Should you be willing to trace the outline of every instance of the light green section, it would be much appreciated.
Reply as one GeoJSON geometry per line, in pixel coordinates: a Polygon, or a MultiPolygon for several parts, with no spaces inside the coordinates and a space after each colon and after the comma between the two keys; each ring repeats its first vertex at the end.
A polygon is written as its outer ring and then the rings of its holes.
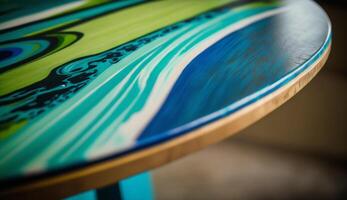
{"type": "Polygon", "coordinates": [[[112,1],[110,0],[85,0],[87,1],[75,10],[79,10],[84,8],[88,8],[94,6],[95,6],[108,2],[112,1]]]}
{"type": "Polygon", "coordinates": [[[0,75],[0,96],[24,87],[41,80],[47,76],[51,70],[73,59],[98,53],[114,47],[166,26],[174,23],[178,21],[186,19],[206,11],[224,5],[231,0],[224,0],[196,1],[198,0],[184,1],[169,0],[165,1],[156,1],[144,4],[101,17],[84,24],[63,31],[74,31],[81,32],[85,35],[81,40],[70,46],[62,50],[51,55],[9,71],[0,75]]]}
{"type": "Polygon", "coordinates": [[[84,2],[84,3],[77,7],[70,9],[67,10],[62,12],[63,13],[59,13],[55,15],[52,16],[56,16],[72,12],[74,12],[78,11],[82,9],[86,9],[91,7],[98,6],[98,5],[106,3],[112,1],[110,0],[83,0],[84,2]]]}

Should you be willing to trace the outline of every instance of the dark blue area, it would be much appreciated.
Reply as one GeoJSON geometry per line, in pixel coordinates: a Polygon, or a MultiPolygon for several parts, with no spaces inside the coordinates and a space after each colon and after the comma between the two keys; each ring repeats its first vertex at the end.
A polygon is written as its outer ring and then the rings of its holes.
{"type": "Polygon", "coordinates": [[[293,12],[289,12],[260,21],[227,36],[207,49],[193,60],[185,69],[177,81],[160,110],[146,128],[138,139],[138,147],[162,141],[180,135],[205,124],[232,113],[268,94],[264,94],[254,98],[246,104],[210,117],[206,120],[199,120],[210,114],[224,109],[239,100],[250,95],[279,80],[300,66],[308,60],[321,48],[328,34],[327,19],[322,20],[316,15],[307,13],[304,19],[293,12]]]}
{"type": "Polygon", "coordinates": [[[2,61],[12,57],[16,56],[22,52],[23,51],[19,48],[5,48],[1,50],[0,51],[0,61],[2,61]]]}

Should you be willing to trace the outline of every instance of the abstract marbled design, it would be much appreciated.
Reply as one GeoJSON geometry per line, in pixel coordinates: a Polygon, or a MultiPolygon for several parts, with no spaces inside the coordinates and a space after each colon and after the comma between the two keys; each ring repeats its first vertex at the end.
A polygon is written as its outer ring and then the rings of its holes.
{"type": "Polygon", "coordinates": [[[262,20],[229,35],[214,44],[192,60],[179,77],[162,107],[143,132],[138,140],[141,146],[145,141],[158,140],[158,134],[166,139],[186,132],[234,112],[246,106],[282,86],[315,61],[325,49],[329,43],[330,30],[326,28],[330,25],[325,14],[320,12],[320,7],[311,7],[312,12],[305,12],[305,3],[296,5],[291,5],[291,9],[284,13],[262,20]],[[279,29],[278,25],[286,21],[285,28],[279,29]],[[225,81],[229,84],[219,84],[225,81]],[[298,63],[303,65],[298,68],[298,63]],[[305,19],[301,16],[305,13],[305,19]]]}
{"type": "Polygon", "coordinates": [[[62,32],[58,33],[53,33],[45,36],[20,39],[10,42],[0,44],[0,72],[4,72],[8,70],[12,69],[25,63],[30,62],[43,56],[46,56],[53,53],[58,51],[72,44],[82,37],[82,34],[77,32],[62,32]]]}
{"type": "Polygon", "coordinates": [[[69,11],[73,9],[77,9],[85,6],[81,5],[89,4],[84,1],[78,0],[68,0],[52,1],[30,0],[2,0],[0,10],[0,30],[9,29],[27,23],[37,20],[49,17],[56,15],[60,13],[69,11]]]}
{"type": "MultiPolygon", "coordinates": [[[[151,1],[147,3],[133,4],[129,7],[123,7],[115,12],[107,12],[104,14],[96,16],[90,20],[90,18],[56,28],[54,24],[50,27],[38,31],[30,32],[28,36],[36,36],[45,35],[50,33],[69,32],[76,32],[84,34],[75,45],[70,45],[62,51],[55,52],[55,53],[25,64],[10,70],[5,73],[0,74],[0,96],[4,95],[33,84],[47,77],[52,70],[75,59],[100,53],[133,40],[149,33],[185,19],[190,18],[204,12],[228,3],[230,0],[207,1],[203,3],[198,3],[195,1],[177,1],[151,1]],[[138,13],[142,13],[142,17],[138,17],[138,13]],[[174,14],[162,14],[165,13],[171,13],[175,10],[174,14]]],[[[33,29],[39,24],[51,20],[49,19],[25,25],[25,31],[33,29]]],[[[7,31],[0,38],[7,38],[7,31]]],[[[117,1],[117,3],[123,4],[128,1],[117,1]]],[[[8,36],[16,35],[16,30],[14,32],[8,36]]],[[[7,43],[13,39],[7,39],[7,43]]],[[[86,9],[90,10],[95,7],[86,9]]],[[[137,1],[130,1],[131,3],[137,1]]]]}
{"type": "MultiPolygon", "coordinates": [[[[8,107],[7,109],[3,109],[0,115],[0,123],[18,122],[24,120],[31,119],[35,117],[39,114],[64,101],[83,87],[106,69],[120,61],[121,59],[135,51],[137,49],[154,40],[164,36],[175,30],[182,28],[188,24],[197,22],[198,21],[205,21],[214,17],[222,13],[226,12],[226,9],[219,9],[216,11],[212,11],[164,28],[125,44],[101,53],[83,58],[61,66],[55,69],[44,79],[30,86],[4,96],[0,97],[0,105],[8,107]]],[[[21,45],[20,41],[13,44],[16,45],[21,45]]],[[[65,42],[66,44],[70,44],[71,42],[65,42]]],[[[17,62],[21,59],[17,58],[17,62]]],[[[59,43],[55,42],[59,46],[59,43]]],[[[2,49],[0,45],[0,51],[2,49]]],[[[9,58],[4,61],[11,59],[9,58]]]]}
{"type": "MultiPolygon", "coordinates": [[[[5,69],[0,75],[0,147],[0,178],[5,179],[16,176],[42,174],[112,157],[186,133],[193,129],[233,113],[281,87],[299,74],[319,58],[330,42],[330,24],[325,14],[312,2],[295,1],[291,4],[274,1],[253,1],[249,2],[229,1],[206,1],[198,3],[193,1],[163,1],[137,4],[74,24],[60,25],[58,29],[52,29],[22,38],[14,28],[10,30],[14,34],[0,33],[17,39],[0,43],[4,49],[0,57],[4,63],[1,67],[5,69]],[[21,51],[19,47],[26,42],[34,44],[36,53],[26,57],[24,52],[17,64],[9,59],[20,55],[21,51]],[[150,16],[144,12],[142,18],[138,18],[135,12],[153,10],[150,16]],[[13,77],[26,77],[27,79],[13,81],[13,77]],[[98,31],[93,31],[91,27],[98,27],[98,31]],[[163,18],[154,18],[160,14],[163,18]]],[[[65,15],[70,16],[83,11],[78,9],[65,15]]],[[[91,6],[84,10],[92,10],[99,7],[91,6]]],[[[31,25],[46,24],[44,20],[31,25]]]]}
{"type": "MultiPolygon", "coordinates": [[[[71,24],[80,24],[97,17],[108,13],[109,12],[115,11],[121,8],[132,5],[142,2],[142,0],[126,0],[122,1],[112,2],[102,4],[88,9],[79,10],[75,12],[63,14],[43,20],[38,21],[33,23],[25,24],[15,28],[10,29],[6,29],[0,32],[0,42],[18,39],[30,35],[35,34],[49,30],[54,30],[65,28],[71,24]]],[[[29,7],[28,10],[33,8],[33,6],[29,7]]]]}

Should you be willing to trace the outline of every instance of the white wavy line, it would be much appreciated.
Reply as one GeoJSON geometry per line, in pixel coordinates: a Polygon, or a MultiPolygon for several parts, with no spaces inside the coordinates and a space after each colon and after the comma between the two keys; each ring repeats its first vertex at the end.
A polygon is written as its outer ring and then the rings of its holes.
{"type": "MultiPolygon", "coordinates": [[[[244,19],[229,26],[208,38],[199,44],[192,50],[183,57],[177,60],[177,66],[181,66],[173,69],[173,76],[169,76],[168,80],[166,75],[159,77],[158,82],[154,85],[153,91],[161,91],[159,92],[150,95],[141,113],[134,114],[125,125],[120,128],[120,132],[125,132],[139,126],[138,122],[145,119],[151,119],[158,110],[169,93],[172,87],[182,71],[194,58],[210,46],[227,35],[248,25],[257,21],[284,11],[284,7],[276,10],[269,11],[244,19]],[[169,89],[162,91],[163,83],[166,83],[165,87],[169,89]]],[[[9,152],[0,162],[1,163],[5,162],[15,154],[21,150],[42,134],[59,120],[72,111],[77,106],[84,101],[98,89],[107,82],[111,80],[114,76],[125,68],[120,68],[118,72],[109,77],[96,87],[92,89],[76,102],[58,116],[52,116],[50,123],[47,123],[47,118],[39,123],[32,126],[31,129],[27,129],[27,131],[33,130],[31,137],[24,141],[20,139],[16,142],[18,145],[14,150],[9,152]]],[[[137,137],[140,131],[136,133],[135,137],[137,137]]],[[[33,165],[30,167],[24,167],[29,170],[33,165]]]]}
{"type": "MultiPolygon", "coordinates": [[[[141,96],[142,93],[138,93],[136,96],[120,116],[116,120],[115,122],[110,125],[106,128],[98,139],[93,144],[88,152],[90,152],[94,155],[98,155],[102,152],[111,150],[121,149],[127,146],[133,142],[131,139],[133,135],[137,134],[142,127],[140,123],[137,123],[137,126],[132,127],[131,132],[127,131],[125,135],[118,132],[115,135],[115,131],[123,125],[118,124],[125,118],[122,117],[128,114],[128,113],[141,96]],[[128,138],[122,146],[116,146],[115,143],[117,141],[116,138],[120,138],[124,137],[128,138]]],[[[153,58],[147,65],[142,67],[146,70],[140,72],[139,76],[141,80],[133,80],[139,82],[146,83],[150,77],[151,74],[162,61],[163,58],[167,57],[168,54],[172,52],[173,48],[175,47],[175,43],[181,43],[181,40],[176,40],[176,42],[163,49],[161,53],[157,56],[153,58]]],[[[162,70],[164,71],[166,69],[166,68],[162,70]]],[[[140,121],[143,123],[145,121],[140,121]]],[[[160,76],[160,74],[157,75],[160,76]]]]}
{"type": "Polygon", "coordinates": [[[0,30],[2,30],[18,26],[26,24],[32,22],[42,19],[47,18],[56,14],[58,14],[64,11],[69,10],[73,8],[75,8],[85,3],[83,2],[85,1],[79,1],[77,2],[67,3],[63,5],[55,7],[51,9],[45,10],[31,15],[25,16],[7,21],[2,23],[0,23],[0,30]]]}
{"type": "MultiPolygon", "coordinates": [[[[105,97],[101,99],[97,105],[96,105],[82,117],[82,119],[77,120],[72,127],[60,134],[62,135],[66,135],[65,137],[61,137],[56,140],[48,148],[29,163],[26,168],[33,170],[37,170],[41,168],[47,164],[49,158],[56,153],[69,142],[73,139],[81,135],[80,133],[89,125],[92,124],[94,119],[99,116],[98,114],[106,108],[110,103],[119,93],[123,85],[118,85],[108,93],[105,97]]],[[[121,66],[125,66],[116,73],[112,75],[112,78],[109,78],[101,83],[98,87],[98,89],[110,81],[123,70],[131,65],[134,59],[134,55],[131,59],[127,58],[111,67],[115,67],[116,65],[121,66]]],[[[137,54],[138,58],[144,54],[141,50],[139,51],[143,53],[138,53],[134,52],[133,54],[137,54]]],[[[154,45],[149,50],[151,51],[156,48],[161,43],[154,45]]],[[[124,81],[128,81],[130,76],[129,74],[124,81]]],[[[88,101],[87,97],[82,100],[84,101],[88,101]]],[[[83,103],[80,100],[78,104],[83,103]]],[[[47,127],[48,130],[51,127],[47,127]]],[[[184,31],[184,29],[179,31],[184,31]]],[[[145,50],[148,51],[148,48],[145,50]]],[[[97,91],[95,90],[93,93],[97,91]]]]}
{"type": "MultiPolygon", "coordinates": [[[[87,92],[82,95],[82,91],[73,98],[64,103],[64,105],[69,105],[65,107],[63,105],[58,108],[54,111],[45,116],[43,120],[38,121],[27,128],[25,131],[26,132],[31,134],[23,134],[13,142],[3,145],[0,151],[0,155],[7,155],[0,160],[0,164],[5,162],[12,157],[18,152],[29,145],[35,140],[43,134],[60,120],[62,119],[72,112],[77,107],[85,101],[91,96],[98,90],[113,78],[123,71],[136,55],[142,55],[142,53],[134,53],[135,55],[124,58],[123,60],[119,62],[121,67],[117,69],[118,68],[113,67],[108,69],[112,70],[112,74],[106,77],[107,70],[91,83],[89,87],[83,89],[87,92]],[[101,82],[97,80],[101,80],[101,82]]],[[[158,45],[158,42],[153,42],[154,44],[158,45]]]]}
{"type": "MultiPolygon", "coordinates": [[[[139,80],[140,84],[146,84],[152,71],[159,65],[163,62],[163,58],[167,58],[169,53],[173,52],[175,48],[181,44],[186,44],[180,48],[176,54],[171,56],[171,58],[165,66],[167,66],[162,71],[158,77],[163,76],[165,77],[170,74],[170,71],[176,66],[173,61],[181,52],[184,48],[192,43],[194,38],[200,36],[198,35],[202,33],[207,30],[218,21],[220,21],[229,16],[222,16],[215,20],[212,20],[197,27],[192,26],[193,29],[181,36],[176,41],[164,48],[160,54],[154,58],[147,65],[142,68],[147,69],[141,72],[141,76],[139,80]]],[[[119,133],[115,134],[116,128],[120,129],[124,125],[119,126],[118,122],[123,119],[121,117],[129,113],[128,112],[136,102],[140,93],[137,96],[128,107],[117,120],[113,123],[105,130],[103,132],[102,136],[97,139],[89,150],[94,156],[121,149],[132,143],[137,136],[139,132],[143,129],[146,124],[144,120],[141,121],[142,125],[137,124],[136,131],[133,126],[130,134],[127,130],[124,134],[119,133]],[[122,137],[126,137],[128,142],[121,145],[123,146],[116,145],[117,138],[121,138],[122,137]]],[[[160,85],[165,85],[165,78],[163,81],[160,85]]],[[[140,87],[146,87],[144,85],[140,87]]]]}
{"type": "MultiPolygon", "coordinates": [[[[62,134],[67,135],[58,139],[48,148],[38,156],[30,162],[27,166],[29,168],[33,168],[37,169],[38,167],[43,165],[47,162],[49,158],[60,150],[65,146],[72,140],[80,136],[86,139],[86,137],[90,135],[91,130],[93,130],[95,126],[99,126],[99,122],[91,129],[87,133],[79,134],[86,129],[88,125],[92,124],[93,121],[100,116],[100,115],[115,98],[123,88],[125,84],[129,81],[131,76],[134,73],[130,73],[112,90],[108,92],[106,96],[100,100],[98,104],[94,106],[91,110],[80,119],[75,122],[73,126],[72,126],[62,134]]],[[[146,60],[142,60],[132,71],[133,72],[146,60]]],[[[111,109],[119,105],[118,101],[111,109]]],[[[130,66],[131,64],[130,62],[124,69],[130,66]]],[[[74,145],[73,148],[77,148],[77,145],[74,145]]],[[[107,114],[102,117],[104,118],[107,117],[107,114]]],[[[149,56],[151,55],[146,55],[149,56]]]]}
{"type": "MultiPolygon", "coordinates": [[[[118,107],[121,102],[121,100],[125,98],[126,95],[132,87],[131,86],[135,84],[134,80],[126,90],[124,94],[123,92],[120,97],[111,107],[108,112],[105,113],[97,123],[93,124],[93,126],[82,135],[74,146],[73,146],[67,151],[61,157],[60,161],[62,161],[69,156],[84,143],[84,141],[88,139],[103,123],[112,113],[118,107]]],[[[132,71],[126,78],[122,80],[123,84],[119,85],[120,87],[124,85],[126,81],[127,83],[129,78],[129,76],[133,75],[134,71],[135,71],[140,67],[142,63],[146,61],[149,58],[145,58],[147,59],[144,59],[139,63],[137,65],[132,71]]],[[[153,52],[149,54],[145,57],[151,57],[153,53],[153,52]]],[[[101,110],[103,111],[107,108],[105,106],[105,108],[101,110]]],[[[116,95],[113,95],[113,100],[115,96],[116,95]]],[[[92,114],[95,115],[95,114],[96,113],[92,114]]],[[[117,93],[119,92],[118,90],[117,93]]]]}
{"type": "MultiPolygon", "coordinates": [[[[171,47],[161,53],[161,58],[155,57],[157,58],[151,58],[152,61],[148,64],[146,65],[150,67],[148,68],[141,66],[147,70],[140,72],[139,77],[143,78],[142,74],[148,74],[146,75],[152,74],[149,72],[152,72],[158,64],[157,62],[159,62],[163,58],[167,56],[167,54],[171,52],[171,47]]],[[[97,127],[109,117],[112,113],[118,106],[123,98],[121,97],[125,97],[128,93],[127,91],[129,91],[134,84],[137,83],[136,78],[134,80],[126,91],[126,92],[121,95],[121,96],[112,108],[102,117],[104,119],[99,120],[97,126],[97,127]]],[[[140,95],[141,94],[140,92],[137,96],[124,112],[112,123],[113,125],[112,127],[108,127],[108,129],[103,132],[110,133],[114,133],[110,131],[113,130],[115,126],[119,126],[119,122],[123,119],[122,117],[127,114],[127,110],[130,110],[140,95]]],[[[110,141],[109,137],[111,136],[108,134],[100,134],[103,136],[99,137],[95,143],[96,144],[102,144],[102,146],[105,146],[104,141],[106,140],[110,141]]],[[[149,54],[133,71],[143,64],[143,62],[146,61],[151,54],[149,54]]],[[[87,124],[88,126],[88,122],[82,121],[84,122],[78,121],[77,124],[87,124]]],[[[85,138],[85,135],[90,135],[90,131],[86,132],[88,133],[83,133],[82,137],[85,138]]],[[[184,32],[184,30],[183,30],[175,34],[180,34],[180,32],[184,32]]],[[[181,43],[180,39],[175,43],[181,43]]],[[[95,130],[95,125],[91,130],[95,130]]],[[[102,105],[106,106],[108,105],[103,103],[102,105]]],[[[70,129],[72,130],[66,132],[74,131],[73,130],[73,129],[70,129]]],[[[74,150],[76,146],[77,145],[74,145],[74,150]]],[[[94,113],[90,113],[94,115],[96,114],[94,113]]],[[[61,147],[61,144],[57,145],[61,147]]],[[[97,146],[99,145],[95,145],[93,146],[97,146]]],[[[62,159],[65,157],[64,155],[62,159]]],[[[147,78],[144,79],[148,79],[148,76],[147,78]]],[[[130,76],[129,74],[128,77],[130,76]]],[[[121,148],[123,147],[118,147],[121,148]]]]}
{"type": "MultiPolygon", "coordinates": [[[[111,135],[113,133],[115,137],[119,137],[118,134],[124,134],[128,137],[131,135],[132,139],[137,138],[142,131],[133,131],[135,127],[139,127],[139,122],[141,122],[145,119],[152,119],[159,109],[176,81],[184,69],[195,57],[201,53],[210,46],[212,45],[229,34],[245,27],[255,22],[260,20],[283,12],[286,8],[281,8],[265,12],[245,19],[235,23],[231,25],[211,36],[196,46],[196,48],[185,55],[179,58],[173,69],[173,73],[170,73],[169,79],[167,79],[167,76],[163,76],[159,77],[152,91],[154,91],[149,97],[141,112],[134,113],[128,121],[119,128],[117,134],[109,130],[111,135]],[[128,132],[132,129],[131,133],[128,132]],[[166,89],[161,88],[165,87],[166,89]]],[[[101,146],[101,145],[96,148],[91,148],[94,150],[89,150],[89,158],[92,158],[100,156],[106,156],[109,154],[114,153],[114,146],[110,145],[101,146]]],[[[142,123],[142,129],[145,127],[146,123],[142,123]]],[[[108,141],[112,142],[112,138],[108,141]]]]}

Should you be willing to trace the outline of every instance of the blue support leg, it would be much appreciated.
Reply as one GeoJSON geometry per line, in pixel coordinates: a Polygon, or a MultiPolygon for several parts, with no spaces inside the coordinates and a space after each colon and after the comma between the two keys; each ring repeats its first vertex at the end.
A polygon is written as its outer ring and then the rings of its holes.
{"type": "Polygon", "coordinates": [[[146,172],[147,173],[142,173],[128,178],[121,181],[119,185],[120,185],[120,190],[122,198],[122,200],[154,200],[154,192],[150,173],[146,172]]]}
{"type": "Polygon", "coordinates": [[[112,185],[106,186],[102,188],[96,189],[98,190],[88,191],[65,199],[68,200],[125,200],[154,200],[154,193],[152,185],[151,174],[146,172],[130,177],[112,185]]]}

